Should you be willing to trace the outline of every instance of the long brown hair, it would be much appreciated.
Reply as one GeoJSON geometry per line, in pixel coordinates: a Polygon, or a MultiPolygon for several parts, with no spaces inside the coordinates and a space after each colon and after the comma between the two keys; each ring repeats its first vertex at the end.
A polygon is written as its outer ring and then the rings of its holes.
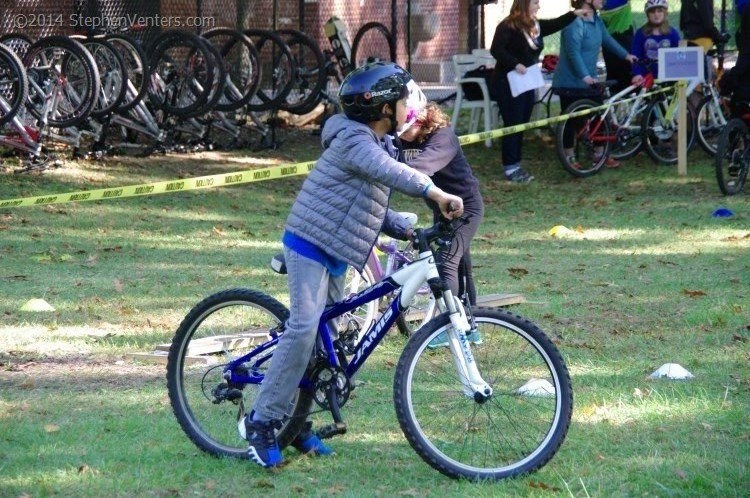
{"type": "Polygon", "coordinates": [[[538,36],[535,20],[528,15],[530,0],[514,0],[510,10],[509,14],[502,22],[508,25],[518,31],[525,31],[529,33],[534,37],[538,36]]]}
{"type": "Polygon", "coordinates": [[[450,122],[450,117],[434,102],[429,102],[419,116],[417,122],[421,128],[414,140],[417,143],[421,143],[425,141],[427,137],[439,129],[449,126],[450,122]]]}
{"type": "MultiPolygon", "coordinates": [[[[668,35],[670,32],[670,26],[668,18],[668,10],[663,7],[655,7],[664,10],[664,20],[662,24],[657,26],[657,25],[652,24],[648,18],[648,13],[646,13],[646,22],[642,28],[643,33],[646,35],[651,35],[654,30],[658,28],[658,32],[662,35],[668,35]]],[[[654,8],[649,10],[655,10],[654,8]]]]}

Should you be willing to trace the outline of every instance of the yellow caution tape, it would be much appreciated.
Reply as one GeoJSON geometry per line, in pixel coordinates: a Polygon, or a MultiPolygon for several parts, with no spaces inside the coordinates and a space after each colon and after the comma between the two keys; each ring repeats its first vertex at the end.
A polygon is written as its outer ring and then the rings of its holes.
{"type": "Polygon", "coordinates": [[[0,208],[18,207],[88,201],[117,199],[129,197],[179,192],[255,182],[298,175],[306,175],[314,168],[315,161],[306,162],[272,167],[177,180],[102,189],[73,192],[61,194],[21,198],[6,200],[0,200],[0,208]]]}
{"type": "MultiPolygon", "coordinates": [[[[180,192],[256,182],[292,176],[308,174],[314,167],[316,160],[272,167],[169,181],[66,193],[4,200],[0,200],[0,208],[6,208],[102,200],[108,200],[139,196],[180,192]]],[[[460,145],[466,145],[546,126],[603,110],[612,105],[606,104],[572,113],[527,123],[459,137],[460,145]]],[[[655,90],[649,93],[618,101],[620,104],[673,89],[668,87],[655,90]]]]}

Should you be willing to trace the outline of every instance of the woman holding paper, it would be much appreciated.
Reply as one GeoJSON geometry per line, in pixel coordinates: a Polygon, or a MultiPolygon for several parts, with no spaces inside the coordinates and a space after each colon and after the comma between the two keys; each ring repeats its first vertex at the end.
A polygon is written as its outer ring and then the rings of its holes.
{"type": "MultiPolygon", "coordinates": [[[[539,8],[539,0],[514,0],[508,16],[497,26],[490,50],[492,55],[497,61],[493,76],[493,83],[498,91],[498,103],[504,126],[509,126],[526,123],[530,119],[535,100],[534,83],[526,80],[527,68],[538,64],[539,57],[544,47],[543,37],[559,31],[574,21],[576,17],[583,18],[592,14],[592,10],[588,8],[581,8],[551,20],[537,19],[539,8]],[[515,96],[512,94],[508,73],[516,73],[509,78],[517,77],[517,82],[522,88],[525,82],[531,88],[515,96]]],[[[516,133],[503,137],[502,142],[502,160],[505,178],[511,182],[525,184],[533,180],[533,176],[521,167],[522,133],[516,133]]]]}

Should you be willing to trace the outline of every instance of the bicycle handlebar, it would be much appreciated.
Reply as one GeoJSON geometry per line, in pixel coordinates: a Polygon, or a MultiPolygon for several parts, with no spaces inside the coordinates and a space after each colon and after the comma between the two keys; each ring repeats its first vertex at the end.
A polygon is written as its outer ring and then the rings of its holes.
{"type": "Polygon", "coordinates": [[[470,215],[464,215],[453,220],[440,220],[431,227],[427,228],[419,228],[414,230],[412,241],[420,252],[428,251],[431,243],[440,242],[446,239],[452,240],[457,229],[468,222],[470,215]]]}

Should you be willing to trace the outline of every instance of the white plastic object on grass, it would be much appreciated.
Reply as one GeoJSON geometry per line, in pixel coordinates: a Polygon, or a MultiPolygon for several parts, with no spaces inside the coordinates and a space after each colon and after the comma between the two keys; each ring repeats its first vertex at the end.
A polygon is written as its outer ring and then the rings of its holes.
{"type": "Polygon", "coordinates": [[[542,379],[532,378],[517,390],[518,394],[529,396],[551,397],[555,395],[555,388],[548,380],[542,379]]]}
{"type": "Polygon", "coordinates": [[[680,365],[675,363],[666,363],[660,367],[649,376],[652,378],[666,378],[676,380],[690,379],[694,377],[690,372],[680,365]]]}
{"type": "Polygon", "coordinates": [[[20,311],[41,312],[46,312],[55,311],[55,308],[48,303],[43,299],[39,298],[35,298],[28,301],[20,307],[20,311]]]}

